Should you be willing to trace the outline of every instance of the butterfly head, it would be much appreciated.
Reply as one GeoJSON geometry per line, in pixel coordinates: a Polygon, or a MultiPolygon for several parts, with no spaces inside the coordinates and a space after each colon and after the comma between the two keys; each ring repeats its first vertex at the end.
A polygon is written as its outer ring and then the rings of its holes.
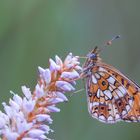
{"type": "Polygon", "coordinates": [[[97,61],[98,61],[102,60],[99,58],[99,53],[100,49],[99,51],[98,47],[95,47],[91,52],[87,54],[87,58],[83,66],[83,71],[81,75],[83,76],[81,77],[85,77],[89,75],[90,75],[92,68],[96,65],[97,61]]]}
{"type": "Polygon", "coordinates": [[[93,60],[97,58],[97,55],[94,53],[90,53],[86,56],[90,59],[93,60]]]}
{"type": "Polygon", "coordinates": [[[88,61],[94,61],[94,62],[98,60],[99,56],[99,50],[97,46],[91,51],[91,52],[87,54],[87,57],[88,61]]]}

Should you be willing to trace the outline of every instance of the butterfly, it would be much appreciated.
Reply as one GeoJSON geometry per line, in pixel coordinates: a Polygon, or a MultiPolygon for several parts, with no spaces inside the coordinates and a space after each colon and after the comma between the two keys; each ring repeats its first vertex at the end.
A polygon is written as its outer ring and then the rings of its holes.
{"type": "Polygon", "coordinates": [[[86,81],[86,92],[87,96],[88,110],[90,114],[92,117],[97,119],[102,122],[107,123],[115,123],[120,121],[135,122],[140,122],[140,87],[135,82],[131,80],[115,68],[103,62],[99,56],[99,54],[100,50],[96,46],[87,56],[85,63],[84,63],[82,75],[86,81]]]}

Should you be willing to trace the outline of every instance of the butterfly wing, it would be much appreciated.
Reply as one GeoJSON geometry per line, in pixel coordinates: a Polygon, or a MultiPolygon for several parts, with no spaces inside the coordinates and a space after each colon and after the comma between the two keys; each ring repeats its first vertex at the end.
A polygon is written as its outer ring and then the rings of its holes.
{"type": "Polygon", "coordinates": [[[97,63],[95,67],[93,67],[91,76],[87,77],[86,88],[87,91],[88,109],[91,116],[103,122],[108,123],[113,123],[117,122],[121,120],[130,121],[136,121],[136,122],[140,120],[139,115],[140,117],[140,96],[139,87],[137,84],[130,80],[120,72],[116,69],[106,64],[102,63],[97,63]]]}

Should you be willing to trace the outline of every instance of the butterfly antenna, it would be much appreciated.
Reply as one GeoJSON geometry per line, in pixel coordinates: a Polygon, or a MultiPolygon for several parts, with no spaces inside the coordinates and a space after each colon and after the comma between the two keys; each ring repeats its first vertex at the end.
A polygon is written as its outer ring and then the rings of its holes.
{"type": "Polygon", "coordinates": [[[106,46],[112,45],[112,41],[113,41],[120,38],[122,36],[118,35],[112,38],[112,39],[107,42],[106,41],[106,46]]]}
{"type": "Polygon", "coordinates": [[[111,40],[107,41],[101,48],[100,51],[104,49],[104,48],[113,44],[111,43],[115,40],[120,38],[122,36],[119,35],[114,36],[111,40]]]}

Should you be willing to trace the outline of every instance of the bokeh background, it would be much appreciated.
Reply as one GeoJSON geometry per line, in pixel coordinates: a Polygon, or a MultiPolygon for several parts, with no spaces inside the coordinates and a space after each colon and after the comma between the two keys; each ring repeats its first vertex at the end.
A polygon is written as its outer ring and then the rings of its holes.
{"type": "MultiPolygon", "coordinates": [[[[119,40],[116,40],[111,47],[104,49],[101,55],[104,61],[116,67],[130,77],[140,84],[140,7],[140,0],[1,0],[0,3],[0,97],[1,95],[0,102],[6,101],[7,103],[11,95],[8,91],[12,90],[21,95],[21,86],[26,85],[33,90],[37,80],[37,66],[48,67],[48,58],[53,58],[57,54],[63,59],[69,52],[73,52],[76,55],[84,56],[96,45],[101,46],[106,41],[110,39],[115,35],[119,34],[123,37],[119,40]]],[[[140,140],[140,123],[126,123],[122,122],[112,125],[103,124],[94,119],[89,116],[87,109],[86,96],[85,91],[78,93],[70,98],[69,102],[67,103],[60,104],[61,112],[53,115],[54,123],[50,126],[56,131],[49,137],[59,140],[78,140],[76,139],[85,140],[140,140]]],[[[81,80],[76,88],[78,89],[82,88],[84,84],[81,80]]]]}

